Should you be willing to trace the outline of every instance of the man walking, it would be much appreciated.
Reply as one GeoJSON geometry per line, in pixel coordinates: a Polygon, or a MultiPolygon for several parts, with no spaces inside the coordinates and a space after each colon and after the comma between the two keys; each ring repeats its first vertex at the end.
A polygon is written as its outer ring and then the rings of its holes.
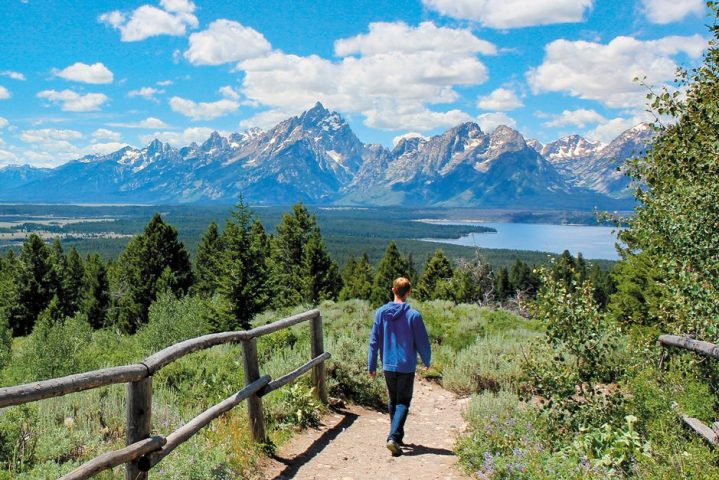
{"type": "Polygon", "coordinates": [[[395,299],[381,307],[376,312],[369,342],[368,369],[370,377],[376,375],[378,350],[381,357],[389,398],[388,406],[391,424],[386,446],[395,457],[402,454],[401,447],[404,435],[404,427],[413,393],[413,388],[418,352],[426,368],[429,368],[431,360],[431,349],[427,332],[420,313],[405,302],[410,295],[411,285],[407,278],[401,277],[393,282],[392,291],[395,299]]]}

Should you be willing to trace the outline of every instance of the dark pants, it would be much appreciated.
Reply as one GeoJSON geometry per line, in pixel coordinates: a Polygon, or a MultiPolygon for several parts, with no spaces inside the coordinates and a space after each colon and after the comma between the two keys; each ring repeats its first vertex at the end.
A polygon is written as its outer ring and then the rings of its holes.
{"type": "Polygon", "coordinates": [[[403,442],[404,432],[404,426],[407,416],[413,393],[414,377],[415,373],[404,373],[385,371],[384,374],[389,395],[388,407],[391,423],[390,432],[388,438],[399,442],[403,442]]]}

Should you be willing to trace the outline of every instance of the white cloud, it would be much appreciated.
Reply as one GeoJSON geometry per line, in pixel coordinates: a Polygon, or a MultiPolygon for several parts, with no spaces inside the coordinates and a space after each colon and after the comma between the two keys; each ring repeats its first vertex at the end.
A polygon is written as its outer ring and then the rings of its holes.
{"type": "Polygon", "coordinates": [[[159,81],[155,83],[159,86],[169,86],[173,84],[174,82],[171,80],[162,80],[164,81],[159,81]]]}
{"type": "Polygon", "coordinates": [[[121,32],[121,40],[125,42],[140,41],[150,37],[161,35],[184,36],[188,27],[195,28],[199,25],[197,18],[194,14],[195,6],[193,2],[184,0],[161,0],[161,9],[150,5],[142,5],[129,14],[116,10],[100,15],[98,20],[121,32]]]}
{"type": "Polygon", "coordinates": [[[5,150],[0,149],[0,166],[4,166],[17,163],[19,160],[17,156],[12,152],[5,150]]]}
{"type": "Polygon", "coordinates": [[[396,102],[389,101],[363,112],[366,117],[365,124],[371,127],[380,129],[395,130],[400,128],[427,131],[436,128],[451,127],[464,122],[470,121],[471,117],[466,113],[457,109],[453,109],[446,112],[441,112],[429,110],[420,103],[408,104],[409,103],[396,104],[396,102]],[[388,106],[395,103],[394,107],[388,106]]]}
{"type": "Polygon", "coordinates": [[[589,140],[596,141],[609,142],[613,140],[619,135],[625,131],[643,122],[650,121],[645,112],[629,117],[618,117],[613,119],[607,120],[593,129],[585,133],[585,135],[589,140]]]}
{"type": "Polygon", "coordinates": [[[0,86],[0,100],[6,99],[10,98],[11,95],[8,89],[2,86],[0,86]]]}
{"type": "Polygon", "coordinates": [[[479,85],[488,79],[487,69],[477,56],[482,53],[489,54],[496,52],[496,48],[491,44],[478,38],[468,31],[435,26],[425,22],[416,27],[410,27],[403,23],[374,23],[369,26],[369,33],[335,42],[335,52],[342,59],[333,61],[315,55],[299,56],[276,51],[264,57],[246,60],[238,64],[237,68],[245,73],[242,83],[242,92],[245,97],[269,108],[269,113],[263,112],[261,119],[279,112],[296,112],[301,111],[319,100],[328,107],[347,113],[362,113],[366,118],[365,124],[378,128],[402,130],[428,130],[442,126],[452,125],[470,118],[467,114],[458,110],[440,112],[429,109],[429,105],[452,103],[460,97],[453,87],[479,85]]]}
{"type": "Polygon", "coordinates": [[[502,88],[498,88],[489,95],[478,98],[477,106],[483,110],[504,111],[510,111],[524,106],[521,100],[513,90],[502,88]]]}
{"type": "Polygon", "coordinates": [[[397,136],[396,135],[393,139],[393,146],[396,146],[401,140],[406,139],[417,138],[421,138],[426,140],[430,137],[428,137],[416,132],[407,132],[407,133],[397,136]]]}
{"type": "Polygon", "coordinates": [[[239,100],[240,98],[240,94],[232,87],[228,85],[218,88],[218,93],[224,97],[233,100],[239,100]]]}
{"type": "Polygon", "coordinates": [[[57,90],[45,90],[38,93],[36,97],[46,99],[52,103],[60,105],[62,111],[83,112],[99,110],[102,105],[110,99],[106,95],[98,93],[89,93],[83,95],[71,90],[55,91],[57,90]]]}
{"type": "Polygon", "coordinates": [[[516,126],[516,121],[505,113],[503,112],[492,112],[479,115],[477,118],[477,122],[482,130],[489,133],[493,132],[499,125],[504,125],[514,129],[516,126]]]}
{"type": "MultiPolygon", "coordinates": [[[[201,143],[206,140],[215,129],[204,127],[191,127],[180,132],[170,131],[157,131],[151,134],[143,135],[139,137],[144,144],[148,144],[155,139],[168,143],[175,147],[182,147],[191,144],[192,142],[201,143]]],[[[226,136],[230,132],[220,132],[221,134],[226,136]]]]}
{"type": "Polygon", "coordinates": [[[169,102],[172,110],[194,120],[211,120],[226,115],[235,111],[240,107],[239,102],[225,98],[214,102],[197,102],[179,97],[172,97],[169,102]]]}
{"type": "Polygon", "coordinates": [[[239,126],[244,129],[255,128],[265,129],[273,127],[282,121],[290,117],[299,113],[299,111],[289,112],[282,110],[267,110],[256,114],[249,118],[240,121],[239,126]]]}
{"type": "Polygon", "coordinates": [[[392,52],[417,53],[435,50],[440,50],[446,54],[481,53],[487,55],[493,55],[497,53],[496,46],[490,42],[480,39],[468,30],[438,27],[431,22],[424,22],[416,27],[411,27],[402,22],[377,22],[369,24],[369,33],[335,41],[335,55],[342,57],[357,54],[364,56],[378,55],[392,52]]]}
{"type": "Polygon", "coordinates": [[[119,141],[121,137],[121,133],[102,128],[96,130],[92,133],[92,137],[99,140],[103,140],[115,142],[119,141]]]}
{"type": "Polygon", "coordinates": [[[113,73],[103,64],[99,62],[90,65],[80,62],[76,63],[61,70],[53,70],[54,75],[63,78],[67,80],[91,84],[105,84],[112,83],[113,79],[113,73]]]}
{"type": "Polygon", "coordinates": [[[575,110],[565,110],[556,115],[548,115],[549,120],[543,123],[544,126],[549,127],[555,127],[574,126],[580,128],[584,128],[589,125],[596,124],[603,124],[607,122],[606,118],[594,110],[592,109],[577,109],[575,110]]]}
{"type": "Polygon", "coordinates": [[[110,123],[107,125],[114,127],[125,128],[148,129],[161,129],[168,128],[167,124],[161,120],[155,117],[148,117],[145,119],[137,122],[121,123],[110,123]]]}
{"type": "Polygon", "coordinates": [[[211,23],[206,30],[191,34],[189,40],[189,47],[183,56],[193,65],[218,65],[226,63],[242,61],[247,59],[260,57],[265,55],[271,51],[271,45],[262,34],[253,29],[231,20],[220,19],[211,23]]]}
{"type": "Polygon", "coordinates": [[[647,77],[646,82],[651,85],[665,85],[674,78],[677,66],[672,56],[682,53],[698,59],[708,42],[698,34],[690,37],[670,36],[657,40],[643,41],[623,36],[617,37],[607,44],[584,41],[555,40],[545,47],[545,58],[541,65],[526,72],[528,81],[534,93],[551,92],[565,92],[576,97],[598,101],[612,108],[636,108],[644,105],[646,89],[632,80],[636,77],[647,77]]]}
{"type": "Polygon", "coordinates": [[[593,7],[593,0],[422,0],[423,4],[428,8],[444,15],[459,19],[476,21],[486,27],[502,29],[561,23],[580,22],[584,20],[585,13],[593,7]]]}
{"type": "Polygon", "coordinates": [[[106,143],[94,143],[84,148],[83,150],[88,153],[95,154],[106,155],[117,151],[123,148],[128,145],[127,143],[117,142],[110,142],[106,143]]]}
{"type": "Polygon", "coordinates": [[[689,15],[701,16],[705,9],[706,4],[704,0],[641,0],[643,5],[643,9],[650,21],[657,24],[665,24],[681,20],[689,15]]]}
{"type": "Polygon", "coordinates": [[[22,81],[26,80],[26,78],[24,74],[20,72],[18,72],[6,70],[1,72],[0,73],[1,76],[7,77],[15,80],[22,81]]]}
{"type": "Polygon", "coordinates": [[[195,6],[193,2],[188,0],[161,0],[160,3],[163,8],[169,12],[181,14],[192,14],[195,10],[195,6]]]}
{"type": "Polygon", "coordinates": [[[132,90],[128,93],[128,97],[141,97],[147,100],[158,102],[156,95],[163,94],[165,93],[165,90],[153,88],[154,87],[141,87],[140,89],[132,90]]]}
{"type": "Polygon", "coordinates": [[[65,159],[59,159],[57,155],[44,151],[25,150],[21,154],[28,164],[30,164],[36,167],[53,167],[65,162],[65,159]]]}
{"type": "Polygon", "coordinates": [[[5,118],[4,117],[0,117],[0,129],[1,129],[9,125],[9,121],[5,118]]]}
{"type": "Polygon", "coordinates": [[[57,141],[61,141],[74,140],[82,138],[82,133],[76,130],[64,129],[37,129],[33,130],[26,130],[21,133],[20,137],[24,142],[31,143],[51,143],[57,141]]]}

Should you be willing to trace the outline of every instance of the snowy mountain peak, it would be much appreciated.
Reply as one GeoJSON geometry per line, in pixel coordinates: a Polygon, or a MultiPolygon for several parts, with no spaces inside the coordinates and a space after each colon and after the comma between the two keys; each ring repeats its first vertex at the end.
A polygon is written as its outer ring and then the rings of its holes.
{"type": "Polygon", "coordinates": [[[577,134],[563,137],[544,146],[541,151],[542,156],[551,162],[555,163],[580,158],[586,158],[594,155],[605,146],[599,142],[591,142],[577,134]]]}
{"type": "Polygon", "coordinates": [[[523,136],[517,131],[505,125],[500,125],[495,129],[490,138],[490,149],[501,149],[504,151],[518,151],[526,148],[527,145],[523,136]]]}
{"type": "Polygon", "coordinates": [[[260,136],[264,133],[262,129],[258,127],[252,127],[244,131],[242,135],[245,138],[249,139],[256,138],[260,136]]]}
{"type": "Polygon", "coordinates": [[[373,205],[390,204],[488,206],[518,206],[550,202],[553,206],[594,205],[626,190],[626,181],[617,172],[617,166],[643,146],[653,130],[646,126],[638,126],[626,132],[606,148],[577,136],[566,137],[545,146],[535,141],[527,142],[518,131],[501,125],[489,136],[474,122],[464,123],[430,138],[413,137],[399,138],[393,150],[377,145],[363,144],[340,115],[318,103],[306,112],[283,121],[267,131],[253,130],[224,136],[215,131],[204,142],[177,149],[157,139],[142,149],[127,147],[107,155],[87,157],[44,172],[39,169],[0,169],[0,199],[19,201],[127,201],[156,203],[232,202],[240,193],[255,203],[291,204],[297,201],[373,205]],[[551,163],[535,152],[549,148],[566,160],[551,163]],[[587,158],[580,156],[592,151],[597,152],[587,158]]]}
{"type": "Polygon", "coordinates": [[[155,138],[151,143],[146,146],[143,150],[144,153],[149,156],[156,156],[161,155],[172,150],[172,147],[167,143],[162,143],[159,139],[155,138]]]}
{"type": "Polygon", "coordinates": [[[406,154],[406,153],[415,152],[421,148],[428,141],[424,138],[419,136],[413,136],[411,137],[404,137],[399,140],[392,151],[392,155],[398,156],[406,154]]]}
{"type": "Polygon", "coordinates": [[[200,149],[205,152],[211,153],[215,153],[219,151],[224,151],[229,147],[229,143],[227,139],[221,136],[217,131],[213,131],[208,139],[201,145],[200,149]]]}
{"type": "Polygon", "coordinates": [[[544,145],[539,141],[535,139],[529,139],[525,141],[527,145],[541,155],[544,145]]]}

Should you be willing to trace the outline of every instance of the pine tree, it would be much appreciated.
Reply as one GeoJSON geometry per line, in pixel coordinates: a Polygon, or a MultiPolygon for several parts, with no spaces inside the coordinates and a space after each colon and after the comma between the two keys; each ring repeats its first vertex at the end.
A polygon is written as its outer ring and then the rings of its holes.
{"type": "Polygon", "coordinates": [[[219,290],[229,301],[232,318],[238,323],[225,326],[218,326],[218,328],[249,328],[253,317],[269,306],[271,287],[269,280],[269,268],[267,262],[268,240],[262,224],[254,216],[251,210],[241,200],[232,213],[232,219],[228,221],[221,238],[223,249],[221,276],[219,280],[219,290]]]}
{"type": "Polygon", "coordinates": [[[86,317],[89,324],[95,329],[106,327],[108,311],[110,304],[110,290],[107,269],[98,254],[92,254],[87,257],[85,264],[85,288],[83,292],[81,307],[81,311],[86,317]]]}
{"type": "Polygon", "coordinates": [[[10,318],[12,309],[17,303],[17,289],[16,278],[18,271],[18,261],[11,249],[5,258],[0,257],[0,369],[4,366],[9,359],[9,355],[12,338],[12,333],[10,329],[10,318]]]}
{"type": "Polygon", "coordinates": [[[323,241],[320,234],[319,228],[314,228],[305,247],[303,262],[303,297],[315,305],[323,300],[330,299],[336,299],[342,286],[342,282],[337,266],[326,251],[323,241]]]}
{"type": "Polygon", "coordinates": [[[352,254],[347,261],[342,271],[343,288],[340,292],[339,297],[341,301],[349,300],[355,298],[353,295],[353,284],[356,273],[357,266],[357,262],[354,256],[352,254]]]}
{"type": "Polygon", "coordinates": [[[54,295],[51,253],[44,241],[37,235],[32,233],[24,243],[19,258],[17,281],[17,304],[12,308],[9,325],[15,337],[30,334],[39,315],[49,304],[54,295]]]}
{"type": "Polygon", "coordinates": [[[418,299],[423,300],[431,300],[439,298],[438,286],[442,286],[442,296],[448,295],[443,285],[450,282],[453,276],[453,270],[450,262],[441,249],[437,249],[434,254],[427,262],[422,275],[417,285],[416,292],[418,299]]]}
{"type": "Polygon", "coordinates": [[[62,311],[65,317],[72,317],[81,309],[83,301],[83,297],[85,289],[85,271],[82,260],[74,246],[66,257],[65,267],[62,279],[62,296],[59,298],[62,311]]]}
{"type": "Polygon", "coordinates": [[[195,263],[195,283],[193,286],[193,292],[201,296],[206,297],[212,296],[217,290],[220,282],[220,275],[222,255],[222,246],[218,229],[218,225],[213,221],[209,226],[202,239],[198,247],[195,263]]]}
{"type": "Polygon", "coordinates": [[[378,306],[393,299],[391,288],[393,282],[396,278],[404,276],[409,278],[409,266],[406,258],[401,255],[394,241],[390,241],[383,257],[379,262],[372,287],[371,302],[373,305],[378,306]]]}
{"type": "Polygon", "coordinates": [[[553,279],[557,281],[561,281],[570,291],[574,291],[575,287],[574,282],[576,279],[576,265],[575,260],[568,250],[564,250],[560,257],[555,262],[551,271],[553,279]]]}
{"type": "Polygon", "coordinates": [[[575,261],[575,278],[576,282],[580,285],[584,283],[587,279],[588,275],[588,269],[587,264],[581,252],[578,252],[575,261]]]}
{"type": "Polygon", "coordinates": [[[336,298],[341,286],[341,281],[338,269],[327,253],[314,215],[310,215],[307,209],[301,204],[295,204],[291,213],[283,215],[282,221],[277,225],[277,233],[271,240],[271,264],[275,306],[279,307],[299,304],[309,300],[314,302],[327,298],[336,298]]]}
{"type": "Polygon", "coordinates": [[[594,298],[597,304],[603,309],[607,307],[610,296],[616,292],[616,285],[610,272],[602,269],[596,263],[591,265],[588,275],[588,279],[594,288],[594,298]]]}
{"type": "Polygon", "coordinates": [[[511,290],[518,293],[520,292],[529,297],[534,297],[539,287],[540,282],[538,276],[533,272],[531,267],[521,260],[517,259],[511,267],[509,271],[509,281],[511,290]]]}
{"type": "Polygon", "coordinates": [[[373,271],[366,252],[364,253],[358,262],[351,256],[343,271],[342,277],[343,279],[343,286],[339,296],[340,300],[360,299],[365,300],[369,300],[372,293],[373,271]]]}
{"type": "Polygon", "coordinates": [[[64,299],[64,280],[67,268],[67,258],[64,252],[61,241],[59,237],[55,237],[50,248],[50,260],[52,267],[50,274],[50,280],[52,287],[53,295],[57,296],[59,303],[63,297],[64,299]]]}
{"type": "Polygon", "coordinates": [[[147,225],[143,233],[133,238],[119,258],[115,266],[113,275],[116,293],[117,323],[120,328],[129,333],[135,332],[139,326],[147,322],[148,308],[157,296],[157,283],[166,267],[172,272],[170,289],[176,294],[181,295],[187,292],[192,284],[193,279],[189,256],[183,244],[178,240],[176,229],[163,221],[160,215],[156,214],[147,225]]]}
{"type": "Polygon", "coordinates": [[[370,262],[367,253],[363,253],[363,254],[359,261],[355,270],[355,294],[356,292],[355,298],[366,300],[370,299],[372,292],[372,286],[374,275],[371,263],[370,262]]]}
{"type": "Polygon", "coordinates": [[[419,277],[417,272],[415,263],[414,258],[412,252],[409,252],[404,258],[406,266],[406,277],[412,281],[417,281],[419,277]]]}
{"type": "Polygon", "coordinates": [[[508,298],[512,295],[511,284],[510,286],[508,271],[506,267],[501,267],[497,272],[495,280],[495,295],[497,300],[501,302],[508,298]]]}

